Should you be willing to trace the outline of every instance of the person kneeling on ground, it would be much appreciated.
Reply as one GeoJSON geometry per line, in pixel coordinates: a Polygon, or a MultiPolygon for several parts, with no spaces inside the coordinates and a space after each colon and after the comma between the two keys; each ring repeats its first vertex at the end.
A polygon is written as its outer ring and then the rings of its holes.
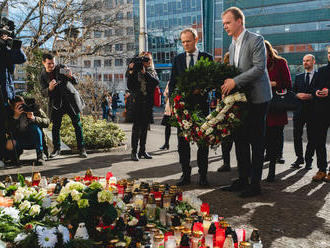
{"type": "Polygon", "coordinates": [[[24,149],[36,149],[37,156],[36,165],[43,165],[44,163],[43,152],[46,147],[46,144],[43,144],[43,135],[42,128],[45,128],[49,126],[50,121],[44,112],[35,104],[27,105],[23,97],[19,96],[15,96],[10,102],[10,110],[8,118],[7,129],[9,132],[9,139],[6,143],[6,149],[16,152],[17,156],[17,160],[19,160],[19,156],[22,154],[24,149]]]}

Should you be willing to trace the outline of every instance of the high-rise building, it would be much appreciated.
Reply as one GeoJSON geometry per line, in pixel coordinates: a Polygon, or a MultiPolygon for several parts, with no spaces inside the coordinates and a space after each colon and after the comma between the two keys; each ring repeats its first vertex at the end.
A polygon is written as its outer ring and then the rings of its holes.
{"type": "MultiPolygon", "coordinates": [[[[223,0],[224,9],[233,6],[241,8],[246,17],[246,28],[251,31],[260,34],[274,46],[281,56],[285,57],[288,61],[291,73],[294,76],[298,72],[302,72],[302,59],[305,54],[310,53],[316,56],[316,62],[318,65],[327,63],[326,46],[330,44],[330,0],[269,0],[265,1],[255,0],[244,1],[240,0],[223,0]]],[[[231,42],[231,38],[224,34],[223,48],[227,51],[231,42]]]]}

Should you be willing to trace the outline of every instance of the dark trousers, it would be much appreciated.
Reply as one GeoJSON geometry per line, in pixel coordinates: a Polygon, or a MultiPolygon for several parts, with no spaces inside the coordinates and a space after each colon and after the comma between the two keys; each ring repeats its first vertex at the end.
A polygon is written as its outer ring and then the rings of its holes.
{"type": "Polygon", "coordinates": [[[260,183],[262,175],[262,171],[264,156],[265,135],[266,117],[267,110],[268,106],[268,102],[258,104],[254,104],[250,103],[247,107],[248,114],[241,127],[237,131],[234,135],[235,147],[237,160],[238,164],[239,178],[242,180],[246,181],[251,177],[251,185],[256,187],[260,187],[260,183]],[[252,154],[250,153],[252,148],[252,154]]]}
{"type": "Polygon", "coordinates": [[[230,165],[230,152],[232,148],[233,144],[233,138],[232,136],[228,136],[221,144],[222,153],[222,157],[223,159],[224,165],[230,165]]]}
{"type": "Polygon", "coordinates": [[[284,126],[275,126],[271,127],[267,126],[266,129],[266,141],[265,145],[266,153],[269,157],[271,162],[277,163],[276,162],[276,160],[281,156],[282,146],[282,139],[284,131],[284,126]]]}
{"type": "Polygon", "coordinates": [[[57,110],[52,109],[52,117],[51,117],[53,124],[52,132],[53,144],[54,149],[60,149],[60,131],[62,120],[64,114],[68,114],[72,122],[72,124],[75,130],[75,132],[78,150],[84,148],[84,142],[82,126],[80,118],[80,114],[76,114],[72,112],[69,108],[63,107],[61,109],[57,110]]]}
{"type": "Polygon", "coordinates": [[[305,159],[306,163],[312,163],[315,150],[315,148],[312,141],[313,137],[312,120],[312,113],[300,113],[299,115],[295,114],[293,118],[293,125],[294,145],[295,153],[298,159],[304,159],[303,150],[303,145],[302,138],[304,126],[306,125],[307,139],[308,142],[306,148],[305,155],[305,159]]]}
{"type": "Polygon", "coordinates": [[[26,131],[22,133],[17,137],[16,138],[16,145],[15,147],[18,154],[20,153],[25,149],[29,150],[32,149],[36,149],[37,154],[38,153],[42,151],[43,151],[43,135],[42,131],[40,127],[34,123],[30,123],[32,124],[29,124],[26,131]]]}
{"type": "Polygon", "coordinates": [[[316,116],[312,124],[313,134],[313,142],[315,145],[316,152],[317,158],[317,165],[319,169],[319,171],[326,172],[327,166],[327,159],[326,142],[328,129],[330,125],[330,117],[328,113],[325,112],[321,115],[316,116]]]}
{"type": "MultiPolygon", "coordinates": [[[[191,153],[190,144],[185,138],[180,135],[181,131],[178,127],[177,133],[178,141],[178,145],[179,161],[182,167],[183,176],[186,177],[190,177],[191,171],[190,163],[191,153]]],[[[198,146],[197,155],[197,162],[199,170],[198,171],[200,176],[202,177],[206,177],[208,168],[208,161],[209,147],[207,146],[198,146]]]]}
{"type": "Polygon", "coordinates": [[[148,126],[148,122],[142,122],[134,121],[133,123],[131,140],[132,152],[133,153],[137,153],[138,145],[139,143],[140,145],[139,153],[140,152],[142,153],[145,152],[146,147],[146,143],[148,126]]]}
{"type": "Polygon", "coordinates": [[[168,123],[165,127],[165,145],[169,145],[169,142],[171,134],[171,127],[168,123]]]}
{"type": "Polygon", "coordinates": [[[6,114],[5,107],[3,101],[3,99],[1,97],[2,95],[0,91],[0,93],[0,127],[0,160],[2,160],[5,156],[5,144],[6,140],[5,135],[5,124],[6,114]]]}

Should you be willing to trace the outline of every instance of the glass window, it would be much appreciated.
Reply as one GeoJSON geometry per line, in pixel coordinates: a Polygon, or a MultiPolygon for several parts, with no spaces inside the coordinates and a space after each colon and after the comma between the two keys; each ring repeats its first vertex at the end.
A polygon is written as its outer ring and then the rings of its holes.
{"type": "Polygon", "coordinates": [[[127,27],[126,30],[126,34],[129,35],[133,35],[134,34],[134,30],[133,27],[127,27]]]}
{"type": "Polygon", "coordinates": [[[135,44],[133,43],[127,43],[127,51],[134,51],[135,49],[135,44]]]}
{"type": "Polygon", "coordinates": [[[116,15],[116,20],[122,20],[123,18],[123,13],[122,12],[118,12],[116,15]]]}
{"type": "Polygon", "coordinates": [[[104,6],[108,8],[112,8],[113,6],[113,0],[104,0],[104,6]]]}
{"type": "Polygon", "coordinates": [[[94,31],[94,38],[101,38],[102,36],[102,32],[100,31],[94,31]]]}
{"type": "Polygon", "coordinates": [[[123,66],[123,59],[115,59],[115,66],[123,66]]]}
{"type": "Polygon", "coordinates": [[[106,53],[110,53],[112,50],[112,45],[110,44],[106,44],[108,45],[104,45],[104,52],[106,53]]]}
{"type": "Polygon", "coordinates": [[[85,60],[84,63],[84,67],[86,68],[90,68],[91,66],[91,61],[89,60],[85,60]]]}
{"type": "Polygon", "coordinates": [[[104,36],[106,37],[110,37],[112,34],[112,29],[108,29],[104,31],[104,36]]]}
{"type": "Polygon", "coordinates": [[[123,51],[123,44],[115,44],[115,50],[118,51],[123,51]]]}
{"type": "Polygon", "coordinates": [[[127,12],[127,19],[132,19],[133,15],[131,11],[127,12]]]}
{"type": "Polygon", "coordinates": [[[123,29],[119,28],[121,29],[116,29],[115,31],[115,35],[118,36],[123,36],[123,29]]]}
{"type": "Polygon", "coordinates": [[[94,67],[101,67],[101,60],[94,60],[94,67]]]}
{"type": "Polygon", "coordinates": [[[110,59],[105,59],[104,62],[104,66],[107,67],[111,67],[112,63],[112,60],[110,59]]]}

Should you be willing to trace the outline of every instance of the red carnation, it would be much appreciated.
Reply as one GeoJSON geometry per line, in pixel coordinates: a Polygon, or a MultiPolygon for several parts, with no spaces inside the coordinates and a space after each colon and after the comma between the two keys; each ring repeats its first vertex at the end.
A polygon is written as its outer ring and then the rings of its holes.
{"type": "Polygon", "coordinates": [[[181,97],[182,96],[178,95],[174,98],[174,102],[178,103],[180,101],[181,97]]]}
{"type": "Polygon", "coordinates": [[[225,128],[221,131],[225,134],[229,133],[227,132],[229,131],[225,128]]]}

